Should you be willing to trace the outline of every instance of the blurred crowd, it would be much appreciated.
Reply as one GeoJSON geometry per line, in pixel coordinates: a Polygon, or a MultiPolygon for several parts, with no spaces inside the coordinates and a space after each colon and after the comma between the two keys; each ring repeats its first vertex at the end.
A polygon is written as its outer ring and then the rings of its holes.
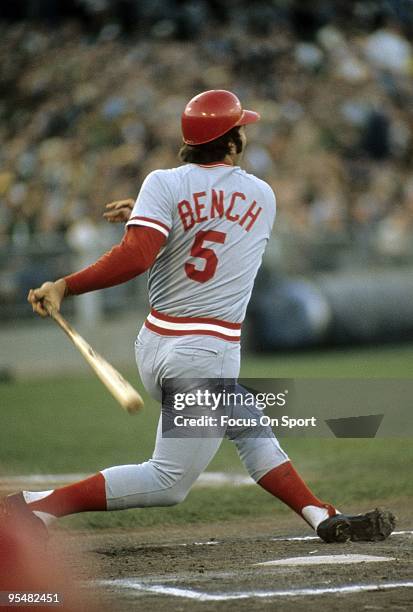
{"type": "Polygon", "coordinates": [[[413,261],[413,46],[413,5],[410,1],[390,2],[246,1],[221,2],[159,0],[155,2],[92,0],[60,3],[66,10],[65,19],[59,17],[59,2],[7,3],[0,26],[1,97],[0,104],[0,249],[68,247],[82,252],[89,243],[101,250],[120,235],[116,228],[105,228],[101,220],[104,204],[115,199],[135,197],[147,172],[176,165],[180,140],[180,115],[187,100],[201,90],[216,88],[232,89],[246,105],[260,111],[263,121],[248,129],[249,143],[244,167],[268,181],[275,189],[278,202],[278,225],[271,255],[285,271],[331,270],[361,262],[364,266],[413,261]],[[31,20],[18,18],[22,6],[31,7],[31,20]]]}

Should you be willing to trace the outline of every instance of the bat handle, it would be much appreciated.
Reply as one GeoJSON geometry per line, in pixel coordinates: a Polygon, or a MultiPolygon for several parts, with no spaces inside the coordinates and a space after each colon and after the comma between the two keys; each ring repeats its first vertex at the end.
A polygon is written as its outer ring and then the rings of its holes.
{"type": "Polygon", "coordinates": [[[71,329],[69,324],[63,317],[57,309],[50,304],[47,300],[43,300],[44,307],[48,313],[49,317],[53,319],[64,331],[70,335],[71,329]]]}
{"type": "Polygon", "coordinates": [[[57,320],[58,315],[60,314],[58,310],[49,302],[45,299],[44,299],[42,303],[49,316],[50,317],[56,320],[57,320]]]}
{"type": "Polygon", "coordinates": [[[44,297],[41,301],[42,305],[44,308],[48,313],[48,315],[52,317],[52,312],[53,314],[56,310],[49,301],[45,298],[44,297]]]}

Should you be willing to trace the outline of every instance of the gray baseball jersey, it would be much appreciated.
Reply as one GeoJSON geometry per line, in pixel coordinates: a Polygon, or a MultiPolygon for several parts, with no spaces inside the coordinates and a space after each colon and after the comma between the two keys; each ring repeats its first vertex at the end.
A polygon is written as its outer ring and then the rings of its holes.
{"type": "Polygon", "coordinates": [[[149,272],[149,298],[152,310],[145,324],[149,329],[164,335],[207,334],[233,341],[239,341],[241,326],[253,286],[274,221],[276,208],[274,192],[268,184],[238,167],[221,163],[203,165],[187,164],[173,169],[153,171],[144,181],[127,225],[142,225],[157,229],[168,238],[149,272]]]}

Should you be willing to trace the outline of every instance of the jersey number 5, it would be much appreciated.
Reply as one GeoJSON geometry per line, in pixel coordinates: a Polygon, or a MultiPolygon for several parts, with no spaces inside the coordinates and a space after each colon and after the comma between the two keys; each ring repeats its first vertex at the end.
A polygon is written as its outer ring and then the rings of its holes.
{"type": "Polygon", "coordinates": [[[193,263],[185,263],[185,272],[190,279],[198,282],[203,283],[211,279],[214,275],[216,271],[218,263],[218,259],[216,254],[213,249],[204,247],[203,242],[210,242],[224,244],[226,237],[225,233],[212,230],[209,231],[199,231],[196,235],[190,253],[192,257],[206,260],[205,261],[205,267],[201,270],[197,269],[193,263]]]}

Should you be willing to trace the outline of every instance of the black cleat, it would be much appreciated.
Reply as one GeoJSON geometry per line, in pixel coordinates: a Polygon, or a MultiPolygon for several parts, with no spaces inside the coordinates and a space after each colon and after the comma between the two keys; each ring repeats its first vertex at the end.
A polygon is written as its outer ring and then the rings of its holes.
{"type": "Polygon", "coordinates": [[[368,513],[350,516],[342,514],[338,514],[326,519],[319,524],[316,531],[318,536],[327,543],[353,541],[381,541],[387,538],[392,532],[395,526],[395,517],[391,512],[376,509],[368,513]]]}

